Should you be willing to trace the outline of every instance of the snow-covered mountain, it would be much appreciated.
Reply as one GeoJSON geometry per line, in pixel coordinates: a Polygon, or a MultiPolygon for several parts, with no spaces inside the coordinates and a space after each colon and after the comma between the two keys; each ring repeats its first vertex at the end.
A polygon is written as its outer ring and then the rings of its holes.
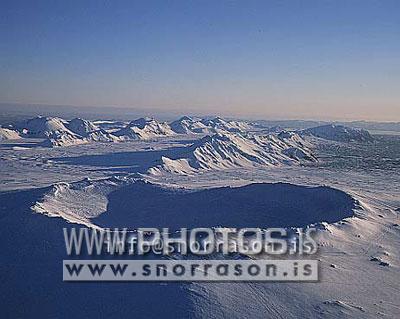
{"type": "Polygon", "coordinates": [[[73,132],[67,128],[68,122],[60,118],[54,117],[45,117],[39,116],[34,118],[30,119],[18,124],[17,126],[22,133],[23,133],[24,137],[45,138],[46,139],[41,145],[46,147],[59,146],[66,146],[85,143],[79,135],[73,132]]]}
{"type": "Polygon", "coordinates": [[[149,139],[164,136],[174,135],[175,134],[167,123],[158,122],[154,119],[150,118],[141,118],[136,120],[132,121],[125,127],[113,133],[113,135],[120,137],[122,139],[149,139]]]}
{"type": "Polygon", "coordinates": [[[117,141],[120,139],[102,129],[99,128],[90,121],[78,118],[68,121],[54,117],[46,117],[38,116],[38,117],[30,119],[18,124],[18,128],[22,133],[24,137],[44,138],[45,140],[39,145],[47,147],[56,147],[82,144],[93,141],[102,142],[112,142],[117,141]]]}
{"type": "Polygon", "coordinates": [[[191,134],[195,133],[212,134],[222,130],[222,131],[235,132],[244,132],[249,130],[253,128],[251,125],[243,121],[228,121],[223,119],[219,117],[208,119],[198,119],[186,116],[183,117],[169,124],[171,128],[175,133],[182,134],[191,134]]]}
{"type": "Polygon", "coordinates": [[[66,126],[68,129],[77,134],[83,138],[88,141],[101,142],[115,142],[121,139],[109,133],[105,130],[100,128],[90,121],[83,119],[79,118],[75,118],[67,123],[66,126]]]}
{"type": "Polygon", "coordinates": [[[305,135],[309,135],[324,139],[342,142],[372,142],[373,138],[368,131],[361,129],[357,129],[348,127],[341,125],[327,124],[329,125],[324,125],[310,128],[300,131],[300,134],[305,135]]]}
{"type": "Polygon", "coordinates": [[[0,140],[4,140],[17,139],[21,138],[18,132],[14,130],[0,127],[0,140]]]}
{"type": "Polygon", "coordinates": [[[223,132],[221,131],[211,136],[206,136],[196,142],[185,151],[178,155],[173,159],[166,157],[162,157],[161,162],[155,167],[149,169],[149,174],[158,174],[162,172],[166,172],[180,174],[189,174],[203,170],[220,170],[241,167],[248,167],[260,165],[265,166],[274,166],[289,165],[299,163],[303,161],[318,161],[312,153],[307,143],[298,134],[285,132],[279,135],[253,136],[247,136],[237,133],[223,132]]]}
{"type": "Polygon", "coordinates": [[[76,134],[71,131],[66,127],[67,121],[60,118],[54,117],[48,117],[38,116],[36,117],[17,124],[17,126],[27,137],[44,138],[49,138],[55,136],[62,135],[66,135],[75,136],[76,134]]]}
{"type": "Polygon", "coordinates": [[[184,116],[179,119],[170,123],[170,126],[172,130],[176,133],[181,134],[204,133],[210,133],[210,128],[208,127],[199,119],[192,118],[187,116],[184,116]]]}
{"type": "MultiPolygon", "coordinates": [[[[91,142],[115,142],[127,140],[143,140],[180,134],[218,134],[214,136],[231,136],[224,133],[240,133],[242,137],[252,131],[265,134],[269,136],[280,136],[281,141],[287,135],[286,142],[296,138],[294,149],[281,150],[281,154],[293,158],[306,158],[307,154],[297,149],[297,143],[304,144],[304,140],[300,136],[312,136],[329,140],[348,142],[354,141],[359,142],[372,142],[373,138],[368,131],[330,124],[297,131],[298,134],[289,137],[288,132],[278,134],[278,127],[271,130],[260,130],[250,123],[243,121],[230,121],[217,117],[209,119],[201,119],[184,116],[177,120],[170,123],[160,122],[152,118],[140,118],[132,121],[120,128],[123,122],[105,121],[98,121],[99,125],[88,120],[77,118],[69,121],[55,117],[45,117],[39,116],[16,124],[16,128],[22,137],[44,138],[45,140],[41,145],[49,147],[56,146],[66,146],[91,142]],[[105,123],[113,128],[108,130],[103,127],[105,123]]],[[[0,139],[4,139],[13,132],[4,128],[0,139]]],[[[253,135],[250,140],[261,138],[253,135]]],[[[13,137],[18,138],[14,133],[13,137]]],[[[248,136],[244,139],[249,140],[248,136]]]]}
{"type": "Polygon", "coordinates": [[[214,117],[216,118],[202,120],[202,123],[206,126],[210,128],[214,129],[214,131],[220,130],[224,130],[230,132],[242,132],[251,129],[251,125],[243,121],[227,121],[219,117],[214,117]]]}

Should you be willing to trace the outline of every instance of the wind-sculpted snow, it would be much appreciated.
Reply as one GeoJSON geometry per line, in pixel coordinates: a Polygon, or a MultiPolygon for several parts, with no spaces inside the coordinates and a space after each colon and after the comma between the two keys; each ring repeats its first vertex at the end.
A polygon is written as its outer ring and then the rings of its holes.
{"type": "Polygon", "coordinates": [[[113,133],[113,135],[120,137],[122,139],[131,139],[135,140],[142,139],[149,139],[158,137],[174,135],[174,133],[168,124],[159,122],[154,119],[150,118],[142,118],[132,121],[125,127],[113,133]]]}
{"type": "Polygon", "coordinates": [[[307,129],[300,131],[300,134],[305,135],[309,135],[324,139],[342,142],[372,142],[373,138],[368,131],[361,129],[357,129],[348,127],[341,125],[327,124],[329,125],[324,125],[307,129]]]}
{"type": "Polygon", "coordinates": [[[149,173],[155,175],[165,172],[179,174],[191,174],[206,170],[219,170],[243,167],[250,167],[259,165],[272,167],[286,165],[298,164],[304,161],[315,162],[317,160],[310,149],[310,144],[305,141],[298,135],[294,133],[284,132],[277,135],[267,135],[263,136],[251,135],[244,136],[238,133],[220,132],[210,136],[206,136],[196,142],[174,158],[162,157],[160,164],[150,169],[149,173]]]}

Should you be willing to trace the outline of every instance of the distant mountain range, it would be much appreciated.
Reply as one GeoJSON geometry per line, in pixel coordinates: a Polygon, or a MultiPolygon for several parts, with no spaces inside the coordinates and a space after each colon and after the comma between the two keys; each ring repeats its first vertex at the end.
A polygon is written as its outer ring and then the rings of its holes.
{"type": "MultiPolygon", "coordinates": [[[[288,141],[284,136],[292,134],[290,138],[292,142],[304,143],[304,137],[311,136],[328,140],[343,142],[370,142],[374,140],[367,130],[353,128],[334,124],[327,124],[309,128],[294,130],[290,132],[285,129],[288,125],[284,123],[270,127],[264,126],[267,123],[226,120],[219,117],[202,119],[185,116],[170,123],[158,121],[152,118],[140,118],[129,122],[115,121],[91,121],[79,118],[68,120],[56,117],[37,116],[37,117],[22,121],[6,128],[0,128],[0,139],[36,138],[43,139],[40,146],[53,147],[67,146],[92,142],[120,142],[132,140],[146,140],[183,134],[188,135],[199,135],[199,144],[196,157],[198,162],[200,149],[211,152],[207,155],[218,159],[218,165],[226,166],[233,162],[238,163],[237,159],[250,159],[255,151],[257,155],[251,161],[270,163],[274,162],[266,159],[261,155],[260,144],[265,143],[261,139],[268,135],[268,144],[288,141]],[[237,154],[231,154],[233,147],[237,149],[237,154]],[[216,147],[213,151],[209,147],[216,147]]],[[[297,145],[287,145],[280,149],[280,155],[293,159],[295,157],[308,158],[308,152],[297,145]],[[290,146],[296,148],[290,150],[290,146]]],[[[200,161],[197,165],[193,158],[188,161],[188,165],[193,168],[201,167],[200,161]]],[[[165,159],[165,166],[178,165],[178,161],[173,163],[165,159]]],[[[211,160],[206,166],[211,165],[211,160]]],[[[181,160],[181,165],[185,164],[181,160]]]]}

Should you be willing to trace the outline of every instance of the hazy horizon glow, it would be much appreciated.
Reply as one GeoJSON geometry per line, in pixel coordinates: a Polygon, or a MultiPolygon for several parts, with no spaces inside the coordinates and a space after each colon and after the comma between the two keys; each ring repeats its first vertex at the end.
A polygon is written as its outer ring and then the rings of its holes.
{"type": "Polygon", "coordinates": [[[78,2],[64,2],[40,1],[21,3],[2,1],[1,10],[0,102],[7,102],[91,106],[114,106],[181,111],[185,113],[209,113],[225,115],[255,117],[384,120],[400,121],[400,1],[350,1],[346,2],[326,1],[248,1],[244,2],[186,1],[119,2],[95,3],[91,7],[78,2]]]}

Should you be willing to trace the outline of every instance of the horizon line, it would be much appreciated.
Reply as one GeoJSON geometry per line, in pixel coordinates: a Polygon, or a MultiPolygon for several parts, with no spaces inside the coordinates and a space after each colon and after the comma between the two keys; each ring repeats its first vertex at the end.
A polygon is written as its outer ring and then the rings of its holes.
{"type": "Polygon", "coordinates": [[[276,115],[250,115],[228,114],[223,112],[219,113],[210,113],[198,111],[191,109],[184,113],[181,109],[175,108],[161,109],[162,106],[157,107],[151,106],[142,106],[142,107],[122,105],[86,105],[64,104],[54,104],[30,102],[29,103],[21,102],[7,102],[0,101],[0,106],[18,106],[27,107],[31,106],[56,108],[60,107],[83,108],[88,111],[91,109],[101,109],[110,111],[114,109],[136,112],[143,112],[145,117],[146,112],[164,114],[173,113],[170,115],[189,116],[223,117],[227,118],[238,119],[253,121],[263,120],[268,121],[304,121],[327,122],[361,122],[384,123],[391,123],[400,124],[400,119],[394,120],[371,119],[350,117],[346,118],[334,117],[317,117],[313,118],[307,116],[303,117],[299,117],[276,115]]]}

